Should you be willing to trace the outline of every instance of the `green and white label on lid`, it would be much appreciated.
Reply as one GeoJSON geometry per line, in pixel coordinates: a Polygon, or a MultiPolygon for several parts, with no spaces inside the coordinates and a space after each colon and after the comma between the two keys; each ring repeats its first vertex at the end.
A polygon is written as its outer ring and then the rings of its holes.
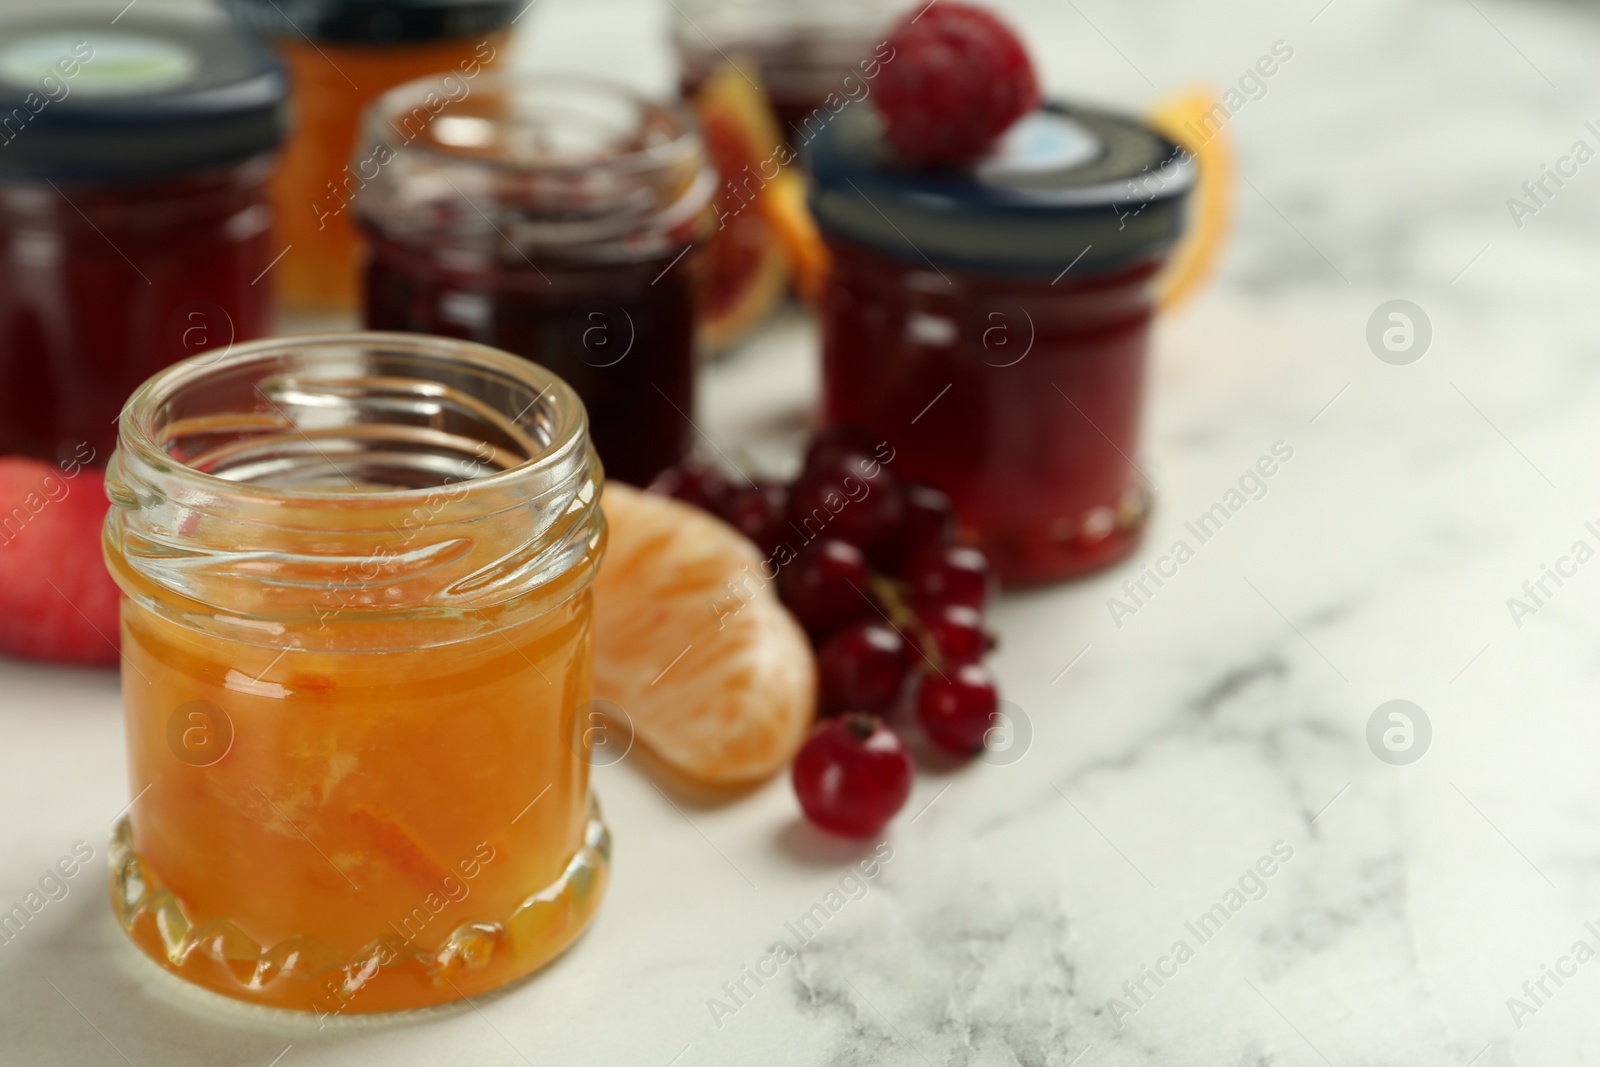
{"type": "Polygon", "coordinates": [[[35,87],[47,78],[70,83],[72,91],[100,95],[144,95],[172,89],[191,80],[200,67],[199,57],[181,43],[153,37],[110,31],[95,30],[72,33],[55,32],[30,36],[0,46],[0,81],[27,87],[35,87]]]}

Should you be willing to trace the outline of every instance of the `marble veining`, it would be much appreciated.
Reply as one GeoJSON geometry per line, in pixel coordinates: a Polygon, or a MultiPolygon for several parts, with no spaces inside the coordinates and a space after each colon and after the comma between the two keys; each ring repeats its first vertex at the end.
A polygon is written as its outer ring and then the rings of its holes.
{"type": "MultiPolygon", "coordinates": [[[[1158,329],[1143,465],[1157,488],[1153,526],[1134,561],[1072,585],[1010,595],[995,613],[1003,694],[1029,717],[1032,745],[1011,765],[925,766],[906,811],[886,836],[895,858],[730,1017],[707,1006],[869,851],[825,839],[802,823],[785,779],[731,804],[668,803],[632,760],[595,772],[616,841],[614,885],[593,929],[543,976],[476,1004],[407,1024],[313,1027],[171,992],[138,969],[89,871],[0,951],[0,1062],[24,1064],[631,1064],[658,1067],[753,1063],[1162,1067],[1260,1065],[1500,1067],[1600,1063],[1600,967],[1581,966],[1527,1015],[1507,1007],[1600,918],[1600,799],[1591,755],[1600,750],[1600,569],[1582,569],[1519,627],[1505,603],[1600,514],[1592,476],[1600,438],[1600,328],[1591,312],[1600,275],[1600,165],[1586,165],[1518,228],[1505,203],[1600,118],[1600,9],[1592,4],[1487,0],[1004,1],[1031,36],[1050,89],[1135,108],[1195,80],[1224,85],[1281,38],[1296,54],[1230,122],[1242,173],[1234,240],[1213,288],[1158,329]],[[1292,443],[1296,457],[1139,611],[1117,627],[1106,604],[1277,439],[1292,443]],[[1364,340],[1368,316],[1395,297],[1415,301],[1433,324],[1430,351],[1408,367],[1379,362],[1364,340]],[[1434,735],[1421,760],[1392,766],[1368,748],[1368,716],[1396,697],[1425,709],[1434,735]],[[1203,943],[1186,929],[1280,841],[1294,854],[1203,943]],[[1161,986],[1137,980],[1183,940],[1193,952],[1161,986]]],[[[105,834],[127,799],[117,694],[108,677],[0,664],[0,811],[4,811],[0,903],[17,900],[70,842],[105,834]]],[[[815,333],[792,313],[708,376],[700,425],[742,464],[780,469],[816,390],[815,333]]],[[[522,64],[592,67],[656,89],[670,85],[666,5],[646,0],[545,0],[524,19],[522,64]]]]}

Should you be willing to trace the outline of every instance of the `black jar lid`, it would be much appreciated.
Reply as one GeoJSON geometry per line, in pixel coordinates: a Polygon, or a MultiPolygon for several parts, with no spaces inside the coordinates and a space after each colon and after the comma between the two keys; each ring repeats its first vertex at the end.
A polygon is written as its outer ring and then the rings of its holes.
{"type": "Polygon", "coordinates": [[[528,0],[221,0],[223,8],[244,24],[260,32],[346,45],[392,45],[415,44],[486,34],[506,26],[531,4],[528,0]]]}
{"type": "Polygon", "coordinates": [[[1070,266],[1075,274],[1103,273],[1169,250],[1183,232],[1186,199],[1196,177],[1189,153],[1133,118],[1099,109],[1053,102],[1020,120],[985,159],[956,170],[918,170],[901,163],[883,140],[881,121],[869,107],[846,107],[823,126],[806,148],[813,179],[811,205],[823,230],[904,262],[1006,275],[1055,276],[1070,266]]]}
{"type": "Polygon", "coordinates": [[[269,50],[219,16],[122,9],[116,4],[0,20],[0,179],[68,181],[133,181],[241,162],[277,146],[285,133],[287,84],[281,66],[269,50]]]}

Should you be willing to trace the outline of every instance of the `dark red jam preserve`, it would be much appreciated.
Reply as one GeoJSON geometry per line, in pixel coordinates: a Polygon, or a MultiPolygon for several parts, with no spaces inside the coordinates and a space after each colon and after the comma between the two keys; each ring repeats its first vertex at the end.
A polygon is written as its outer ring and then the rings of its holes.
{"type": "Polygon", "coordinates": [[[285,130],[285,80],[268,51],[220,18],[121,9],[115,4],[8,21],[0,26],[0,452],[60,461],[87,444],[103,459],[113,449],[116,416],[133,389],[164,366],[198,351],[261,336],[269,327],[268,285],[256,283],[273,262],[272,213],[265,196],[272,152],[285,130]]]}
{"type": "Polygon", "coordinates": [[[813,205],[835,260],[823,312],[825,421],[870,430],[895,446],[897,474],[941,488],[952,497],[965,535],[986,550],[1003,580],[1016,585],[1085,573],[1119,558],[1135,545],[1149,506],[1149,488],[1137,465],[1144,369],[1157,275],[1182,228],[1184,202],[1193,180],[1192,165],[1178,147],[1133,120],[1097,110],[1051,106],[1019,122],[990,157],[965,171],[919,172],[902,167],[883,145],[871,115],[847,108],[812,145],[813,205]]]}
{"type": "Polygon", "coordinates": [[[685,455],[693,441],[697,248],[709,225],[708,203],[715,181],[697,134],[681,109],[649,100],[619,86],[590,80],[506,78],[485,73],[468,92],[450,95],[436,79],[423,79],[390,92],[369,112],[363,155],[372,172],[356,203],[369,244],[364,319],[370,328],[424,332],[471,339],[521,355],[555,372],[575,388],[588,409],[593,440],[609,476],[641,485],[685,455]]]}

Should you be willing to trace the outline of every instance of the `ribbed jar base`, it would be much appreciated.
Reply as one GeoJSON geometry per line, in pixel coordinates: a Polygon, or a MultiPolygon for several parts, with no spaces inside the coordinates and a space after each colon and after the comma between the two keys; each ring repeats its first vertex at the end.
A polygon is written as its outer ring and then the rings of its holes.
{"type": "Polygon", "coordinates": [[[610,835],[592,798],[583,842],[554,883],[533,889],[508,916],[483,916],[458,924],[436,948],[426,950],[396,934],[376,939],[349,959],[309,937],[292,937],[269,946],[260,945],[229,917],[191,914],[139,855],[128,818],[119,821],[111,839],[110,888],[114,911],[133,943],[164,969],[197,986],[250,1003],[329,1015],[402,1011],[436,1005],[483,993],[529,975],[562,953],[587,927],[604,895],[610,873],[610,835]]]}

